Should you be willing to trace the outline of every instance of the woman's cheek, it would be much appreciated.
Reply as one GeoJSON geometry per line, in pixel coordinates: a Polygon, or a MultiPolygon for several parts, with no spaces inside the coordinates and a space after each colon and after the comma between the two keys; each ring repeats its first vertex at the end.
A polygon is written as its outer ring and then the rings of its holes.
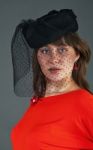
{"type": "Polygon", "coordinates": [[[41,59],[39,62],[40,67],[43,73],[46,72],[47,72],[47,71],[49,67],[46,61],[45,61],[41,59]]]}

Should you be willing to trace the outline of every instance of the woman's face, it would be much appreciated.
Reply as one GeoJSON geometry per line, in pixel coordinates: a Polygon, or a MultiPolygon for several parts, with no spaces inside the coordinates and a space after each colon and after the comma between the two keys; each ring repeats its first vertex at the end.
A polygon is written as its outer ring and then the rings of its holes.
{"type": "Polygon", "coordinates": [[[56,46],[52,44],[48,44],[48,45],[42,47],[38,49],[37,56],[38,61],[42,71],[46,78],[53,81],[57,81],[61,80],[66,77],[71,76],[73,68],[75,62],[79,57],[79,55],[77,55],[73,47],[69,46],[70,45],[64,46],[56,46]],[[55,67],[55,71],[54,69],[55,67]]]}

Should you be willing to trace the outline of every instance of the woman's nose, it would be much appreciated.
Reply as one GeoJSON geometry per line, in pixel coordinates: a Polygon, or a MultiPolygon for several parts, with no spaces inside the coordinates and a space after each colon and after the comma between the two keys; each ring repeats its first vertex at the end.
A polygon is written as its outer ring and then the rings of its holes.
{"type": "Polygon", "coordinates": [[[51,62],[59,62],[60,58],[59,54],[56,52],[52,52],[50,56],[51,62]]]}

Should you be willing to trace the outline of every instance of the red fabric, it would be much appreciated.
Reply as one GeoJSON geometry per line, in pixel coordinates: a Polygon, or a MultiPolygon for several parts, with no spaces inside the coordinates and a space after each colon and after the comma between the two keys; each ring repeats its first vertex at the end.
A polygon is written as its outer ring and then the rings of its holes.
{"type": "Polygon", "coordinates": [[[58,95],[42,98],[41,97],[39,102],[35,104],[30,104],[23,116],[17,124],[12,128],[11,133],[11,140],[13,149],[11,150],[93,150],[93,95],[91,94],[87,91],[83,89],[79,89],[79,90],[72,91],[67,93],[58,95]]]}

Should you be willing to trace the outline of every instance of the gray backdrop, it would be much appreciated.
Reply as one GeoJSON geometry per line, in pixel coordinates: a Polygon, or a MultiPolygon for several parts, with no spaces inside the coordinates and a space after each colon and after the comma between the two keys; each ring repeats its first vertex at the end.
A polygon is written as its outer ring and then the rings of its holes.
{"type": "MultiPolygon", "coordinates": [[[[26,110],[29,104],[30,100],[30,98],[24,98],[26,97],[21,98],[15,95],[13,89],[13,73],[11,55],[10,45],[12,36],[15,29],[15,26],[23,19],[34,18],[34,19],[48,12],[49,10],[54,9],[70,8],[74,10],[78,17],[79,28],[79,32],[82,37],[83,38],[87,40],[91,48],[91,49],[93,53],[93,5],[93,1],[91,0],[40,0],[14,0],[16,1],[10,0],[3,1],[5,0],[1,1],[0,2],[0,53],[1,51],[0,58],[0,69],[1,67],[0,74],[0,150],[12,150],[10,137],[10,133],[11,129],[15,123],[19,122],[18,121],[26,110]]],[[[93,90],[93,77],[92,79],[93,73],[93,55],[92,53],[91,61],[89,65],[87,76],[87,78],[90,84],[92,92],[93,90]]]]}

